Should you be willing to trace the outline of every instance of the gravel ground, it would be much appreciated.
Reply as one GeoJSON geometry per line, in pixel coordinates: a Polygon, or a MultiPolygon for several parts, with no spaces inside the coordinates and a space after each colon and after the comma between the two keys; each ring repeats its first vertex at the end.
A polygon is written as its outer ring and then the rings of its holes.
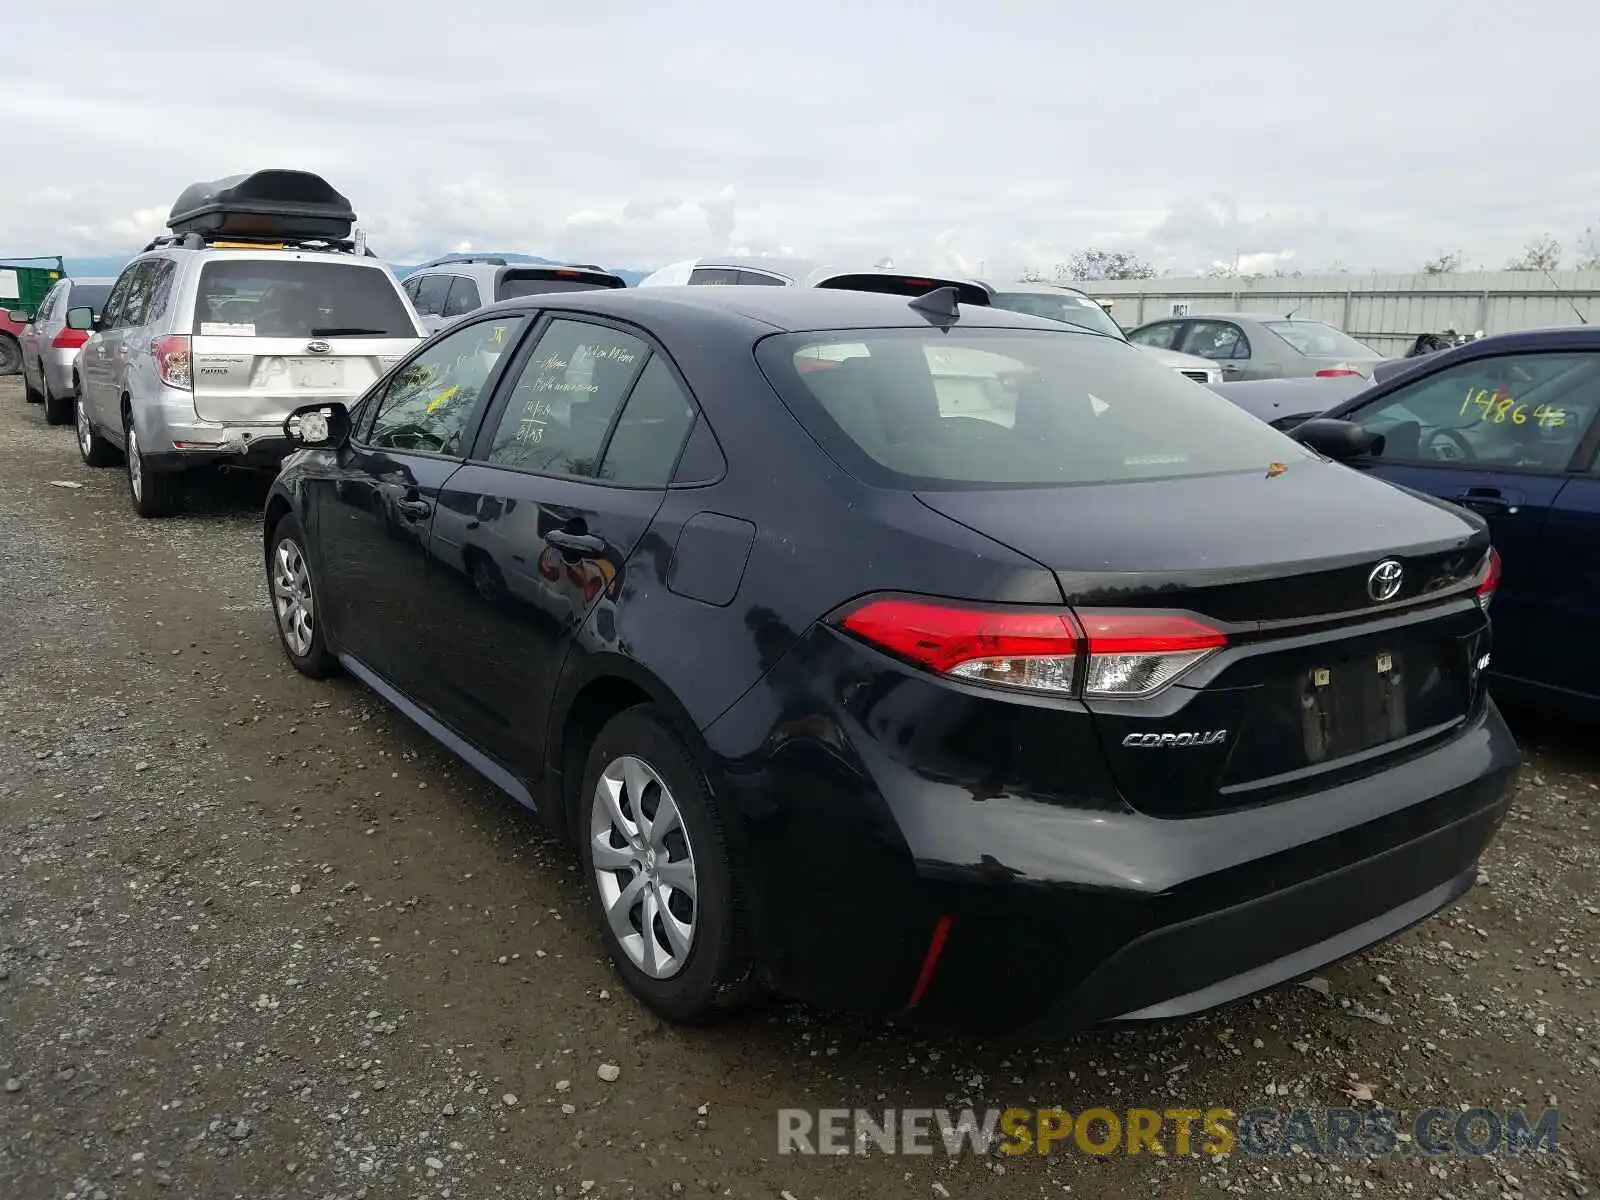
{"type": "Polygon", "coordinates": [[[5,1200],[135,1197],[784,1197],[1356,1195],[1411,1197],[1585,1196],[1600,1173],[1600,1007],[1597,1003],[1600,749],[1591,735],[1532,716],[1517,721],[1530,754],[1513,817],[1485,861],[1481,884],[1450,912],[1315,981],[1179,1027],[1026,1047],[931,1041],[792,1005],[772,1004],[715,1029],[685,1032],[662,1025],[627,997],[604,959],[575,866],[520,812],[352,681],[315,684],[288,670],[274,637],[259,562],[259,483],[219,480],[183,519],[142,523],[130,512],[121,471],[83,468],[68,429],[47,428],[15,380],[0,380],[0,606],[8,633],[0,686],[0,1190],[5,1200]],[[1253,1107],[1348,1104],[1413,1113],[1430,1105],[1561,1108],[1560,1151],[1516,1158],[1279,1159],[1124,1156],[778,1156],[778,1108],[996,1105],[1253,1107]]]}

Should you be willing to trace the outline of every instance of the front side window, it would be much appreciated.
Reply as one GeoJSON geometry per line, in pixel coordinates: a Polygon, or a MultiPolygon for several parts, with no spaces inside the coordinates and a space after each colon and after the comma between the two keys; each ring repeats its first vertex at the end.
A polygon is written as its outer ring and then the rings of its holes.
{"type": "Polygon", "coordinates": [[[797,418],[842,466],[871,484],[905,487],[969,487],[1101,483],[1257,470],[1316,459],[1314,455],[1239,408],[1120,342],[1066,330],[912,330],[777,335],[758,343],[757,360],[797,418]]]}
{"type": "Polygon", "coordinates": [[[387,269],[355,263],[315,261],[286,257],[267,259],[226,259],[207,262],[200,273],[192,332],[197,335],[299,338],[350,336],[414,338],[417,332],[387,269]]]}
{"type": "Polygon", "coordinates": [[[535,472],[595,478],[613,419],[643,368],[650,349],[641,339],[614,329],[569,319],[553,320],[527,359],[498,424],[488,456],[492,463],[535,472]]]}
{"type": "Polygon", "coordinates": [[[1182,325],[1177,322],[1161,322],[1135,331],[1129,335],[1129,340],[1140,345],[1160,349],[1171,350],[1182,325]]]}
{"type": "Polygon", "coordinates": [[[1190,327],[1182,346],[1183,352],[1213,360],[1226,360],[1247,359],[1251,357],[1250,343],[1238,326],[1227,322],[1205,321],[1190,322],[1190,327]]]}
{"type": "Polygon", "coordinates": [[[1457,364],[1406,385],[1366,407],[1347,413],[1345,418],[1385,437],[1377,460],[1492,466],[1498,469],[1564,470],[1600,406],[1600,354],[1589,353],[1503,355],[1457,364]]]}
{"type": "Polygon", "coordinates": [[[482,320],[460,328],[434,342],[397,370],[386,390],[367,437],[374,448],[455,456],[463,453],[464,427],[502,354],[513,344],[524,320],[519,316],[498,320],[482,320]]]}

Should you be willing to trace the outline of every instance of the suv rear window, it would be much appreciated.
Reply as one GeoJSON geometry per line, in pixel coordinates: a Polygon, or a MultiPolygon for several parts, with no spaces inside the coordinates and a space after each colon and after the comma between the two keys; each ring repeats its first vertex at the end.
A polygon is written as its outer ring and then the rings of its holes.
{"type": "Polygon", "coordinates": [[[1069,330],[908,329],[778,335],[758,343],[757,361],[796,416],[841,465],[869,484],[893,487],[989,487],[1115,482],[1267,469],[1269,464],[1313,458],[1310,452],[1235,406],[1122,342],[1069,330]]]}
{"type": "Polygon", "coordinates": [[[498,300],[537,294],[603,289],[625,286],[621,278],[600,273],[586,272],[559,274],[555,271],[509,270],[503,273],[497,285],[496,296],[498,300]]]}
{"type": "Polygon", "coordinates": [[[416,330],[401,296],[386,269],[349,263],[285,259],[273,260],[250,259],[210,261],[203,266],[196,296],[193,330],[196,335],[219,334],[264,337],[371,336],[416,338],[416,330]]]}
{"type": "Polygon", "coordinates": [[[110,285],[73,283],[67,295],[69,308],[88,307],[97,315],[102,311],[110,291],[110,285]]]}

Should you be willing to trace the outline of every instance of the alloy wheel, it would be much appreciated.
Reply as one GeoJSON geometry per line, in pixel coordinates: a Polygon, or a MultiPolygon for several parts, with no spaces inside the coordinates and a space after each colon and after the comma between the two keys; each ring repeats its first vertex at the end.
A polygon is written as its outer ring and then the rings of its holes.
{"type": "Polygon", "coordinates": [[[591,855],[605,917],[620,946],[634,966],[653,979],[671,979],[683,969],[694,943],[698,913],[695,863],[692,847],[677,804],[657,771],[641,758],[625,754],[612,761],[600,776],[596,787],[589,830],[591,855]]]}
{"type": "Polygon", "coordinates": [[[130,486],[135,500],[142,500],[142,466],[135,428],[130,420],[127,428],[126,457],[130,486]]]}
{"type": "Polygon", "coordinates": [[[272,581],[273,601],[281,633],[292,654],[299,658],[305,658],[310,652],[314,635],[314,604],[308,569],[300,549],[294,541],[286,539],[279,543],[274,554],[272,581]]]}
{"type": "Polygon", "coordinates": [[[76,428],[82,455],[87,459],[92,453],[94,436],[84,402],[81,395],[76,403],[76,428]]]}

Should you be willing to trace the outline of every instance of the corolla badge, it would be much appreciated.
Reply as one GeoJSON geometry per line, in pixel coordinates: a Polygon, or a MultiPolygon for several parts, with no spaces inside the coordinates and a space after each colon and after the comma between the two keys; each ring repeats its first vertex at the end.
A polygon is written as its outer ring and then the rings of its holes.
{"type": "Polygon", "coordinates": [[[1215,730],[1174,733],[1132,733],[1125,736],[1121,745],[1132,748],[1167,748],[1207,746],[1219,744],[1226,740],[1227,732],[1224,728],[1215,730]]]}
{"type": "Polygon", "coordinates": [[[1372,569],[1367,581],[1367,590],[1370,597],[1374,602],[1384,602],[1394,598],[1400,591],[1403,580],[1403,567],[1397,560],[1389,559],[1381,562],[1372,569]]]}
{"type": "Polygon", "coordinates": [[[307,352],[314,354],[325,354],[330,352],[332,348],[330,343],[324,340],[317,339],[309,342],[306,347],[307,352]]]}

